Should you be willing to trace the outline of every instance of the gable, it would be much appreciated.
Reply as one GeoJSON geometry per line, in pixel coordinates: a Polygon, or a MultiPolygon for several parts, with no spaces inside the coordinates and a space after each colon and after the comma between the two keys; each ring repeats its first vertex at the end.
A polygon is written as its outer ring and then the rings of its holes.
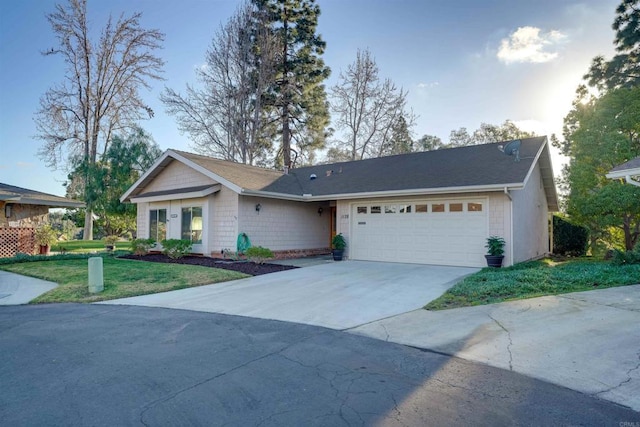
{"type": "Polygon", "coordinates": [[[156,176],[144,189],[144,193],[161,192],[171,190],[177,190],[186,188],[197,187],[208,185],[217,184],[214,180],[186,165],[178,161],[173,161],[163,169],[161,173],[156,176]]]}

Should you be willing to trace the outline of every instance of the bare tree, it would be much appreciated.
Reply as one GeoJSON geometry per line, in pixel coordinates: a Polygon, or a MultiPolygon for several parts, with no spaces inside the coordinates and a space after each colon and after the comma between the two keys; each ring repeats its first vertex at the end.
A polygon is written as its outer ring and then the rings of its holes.
{"type": "Polygon", "coordinates": [[[344,132],[344,138],[338,141],[338,146],[333,148],[334,153],[343,152],[338,157],[348,156],[351,160],[357,160],[369,157],[377,157],[387,154],[386,149],[389,145],[394,126],[402,116],[410,128],[415,120],[415,115],[405,112],[407,92],[397,88],[395,84],[389,79],[381,81],[378,75],[379,71],[376,63],[369,50],[358,51],[356,61],[348,66],[346,72],[341,72],[338,84],[331,88],[332,99],[331,106],[337,117],[336,127],[344,132]]]}
{"type": "Polygon", "coordinates": [[[161,98],[170,114],[176,116],[180,130],[189,134],[193,142],[194,149],[200,153],[246,164],[265,163],[275,136],[275,110],[264,106],[265,92],[275,79],[275,60],[279,50],[277,40],[268,29],[265,17],[259,10],[248,3],[243,3],[231,19],[217,31],[206,54],[206,63],[196,71],[196,77],[201,87],[187,85],[186,94],[182,95],[172,89],[166,88],[161,98]]]}
{"type": "Polygon", "coordinates": [[[507,119],[502,125],[494,125],[485,123],[481,123],[480,127],[471,134],[467,130],[464,126],[456,130],[452,130],[450,134],[449,143],[446,147],[448,148],[465,146],[492,143],[536,136],[535,132],[529,132],[521,129],[512,121],[507,119]]]}
{"type": "MultiPolygon", "coordinates": [[[[58,41],[58,47],[42,53],[46,55],[61,55],[66,65],[65,79],[47,91],[40,99],[40,107],[35,116],[38,138],[45,141],[38,154],[52,167],[85,165],[87,172],[107,150],[109,142],[113,133],[136,125],[137,120],[152,117],[153,111],[145,103],[139,93],[140,88],[150,88],[149,80],[160,79],[164,62],[152,52],[160,47],[165,35],[157,30],[146,30],[140,27],[140,12],[128,17],[122,15],[114,22],[110,16],[97,43],[91,40],[87,19],[86,0],[69,0],[66,5],[56,4],[54,13],[48,14],[47,18],[58,41]]],[[[87,200],[84,240],[93,239],[92,200],[87,200]]]]}

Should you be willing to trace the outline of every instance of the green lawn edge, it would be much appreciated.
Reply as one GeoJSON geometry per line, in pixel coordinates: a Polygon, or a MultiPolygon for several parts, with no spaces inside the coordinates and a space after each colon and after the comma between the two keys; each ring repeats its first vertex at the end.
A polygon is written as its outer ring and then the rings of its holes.
{"type": "Polygon", "coordinates": [[[506,268],[484,268],[480,271],[466,277],[452,287],[440,297],[422,307],[427,310],[441,310],[490,304],[553,295],[640,284],[640,265],[614,265],[608,261],[579,259],[555,263],[551,258],[517,264],[506,268]]]}
{"type": "Polygon", "coordinates": [[[199,266],[176,264],[165,264],[115,258],[111,256],[103,256],[104,291],[97,294],[90,294],[88,290],[88,256],[78,255],[51,256],[44,260],[28,261],[23,259],[18,262],[0,264],[0,269],[57,283],[59,286],[31,301],[30,304],[51,303],[89,303],[156,293],[218,283],[250,277],[245,274],[233,271],[199,266]]]}

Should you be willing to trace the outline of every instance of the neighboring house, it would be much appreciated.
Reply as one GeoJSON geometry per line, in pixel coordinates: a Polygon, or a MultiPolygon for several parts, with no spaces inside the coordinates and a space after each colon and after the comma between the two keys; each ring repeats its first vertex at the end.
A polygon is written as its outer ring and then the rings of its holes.
{"type": "Polygon", "coordinates": [[[298,168],[285,173],[211,158],[175,150],[167,150],[120,199],[137,204],[138,237],[191,239],[195,253],[217,256],[225,249],[235,250],[239,233],[246,233],[254,246],[265,246],[283,255],[328,252],[331,236],[342,232],[348,244],[345,254],[351,259],[480,267],[486,265],[484,259],[486,238],[491,235],[503,236],[507,242],[505,265],[543,256],[549,252],[548,213],[557,210],[557,197],[546,136],[521,140],[520,161],[501,152],[497,143],[298,168]]]}
{"type": "Polygon", "coordinates": [[[0,257],[7,257],[14,256],[17,252],[34,253],[35,247],[33,240],[33,230],[40,224],[47,221],[50,208],[75,208],[84,207],[84,203],[62,197],[1,183],[0,184],[0,257]]]}
{"type": "Polygon", "coordinates": [[[638,186],[640,186],[640,156],[627,162],[612,169],[606,176],[607,178],[614,179],[625,179],[627,183],[638,186]]]}

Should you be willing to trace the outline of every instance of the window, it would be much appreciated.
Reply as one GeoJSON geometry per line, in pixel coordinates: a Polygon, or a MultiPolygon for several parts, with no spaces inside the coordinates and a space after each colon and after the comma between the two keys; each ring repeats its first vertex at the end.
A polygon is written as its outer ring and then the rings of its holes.
{"type": "Polygon", "coordinates": [[[385,214],[393,214],[397,212],[397,206],[395,205],[385,205],[384,210],[385,208],[385,214]]]}
{"type": "Polygon", "coordinates": [[[416,205],[415,209],[416,213],[427,213],[428,211],[428,205],[426,204],[416,204],[416,205]]]}
{"type": "Polygon", "coordinates": [[[149,238],[153,239],[157,242],[161,242],[161,241],[166,239],[166,209],[154,209],[150,211],[150,219],[149,223],[150,225],[149,238]]]}
{"type": "Polygon", "coordinates": [[[449,212],[462,212],[463,210],[463,203],[450,203],[449,206],[449,212]]]}
{"type": "Polygon", "coordinates": [[[381,206],[371,206],[371,214],[380,214],[381,212],[381,206]]]}
{"type": "Polygon", "coordinates": [[[402,213],[411,213],[412,211],[412,205],[401,205],[400,208],[399,212],[402,213]]]}
{"type": "Polygon", "coordinates": [[[482,203],[475,203],[470,202],[468,205],[467,210],[470,212],[479,212],[483,210],[483,208],[482,203]]]}
{"type": "Polygon", "coordinates": [[[203,227],[202,214],[202,207],[190,207],[182,209],[181,239],[189,240],[194,244],[198,244],[202,243],[202,231],[203,227]]]}
{"type": "Polygon", "coordinates": [[[445,212],[445,205],[444,203],[440,204],[434,204],[436,203],[432,204],[432,212],[436,213],[437,212],[445,212]]]}
{"type": "Polygon", "coordinates": [[[357,209],[357,214],[367,214],[367,206],[358,206],[357,209]]]}

